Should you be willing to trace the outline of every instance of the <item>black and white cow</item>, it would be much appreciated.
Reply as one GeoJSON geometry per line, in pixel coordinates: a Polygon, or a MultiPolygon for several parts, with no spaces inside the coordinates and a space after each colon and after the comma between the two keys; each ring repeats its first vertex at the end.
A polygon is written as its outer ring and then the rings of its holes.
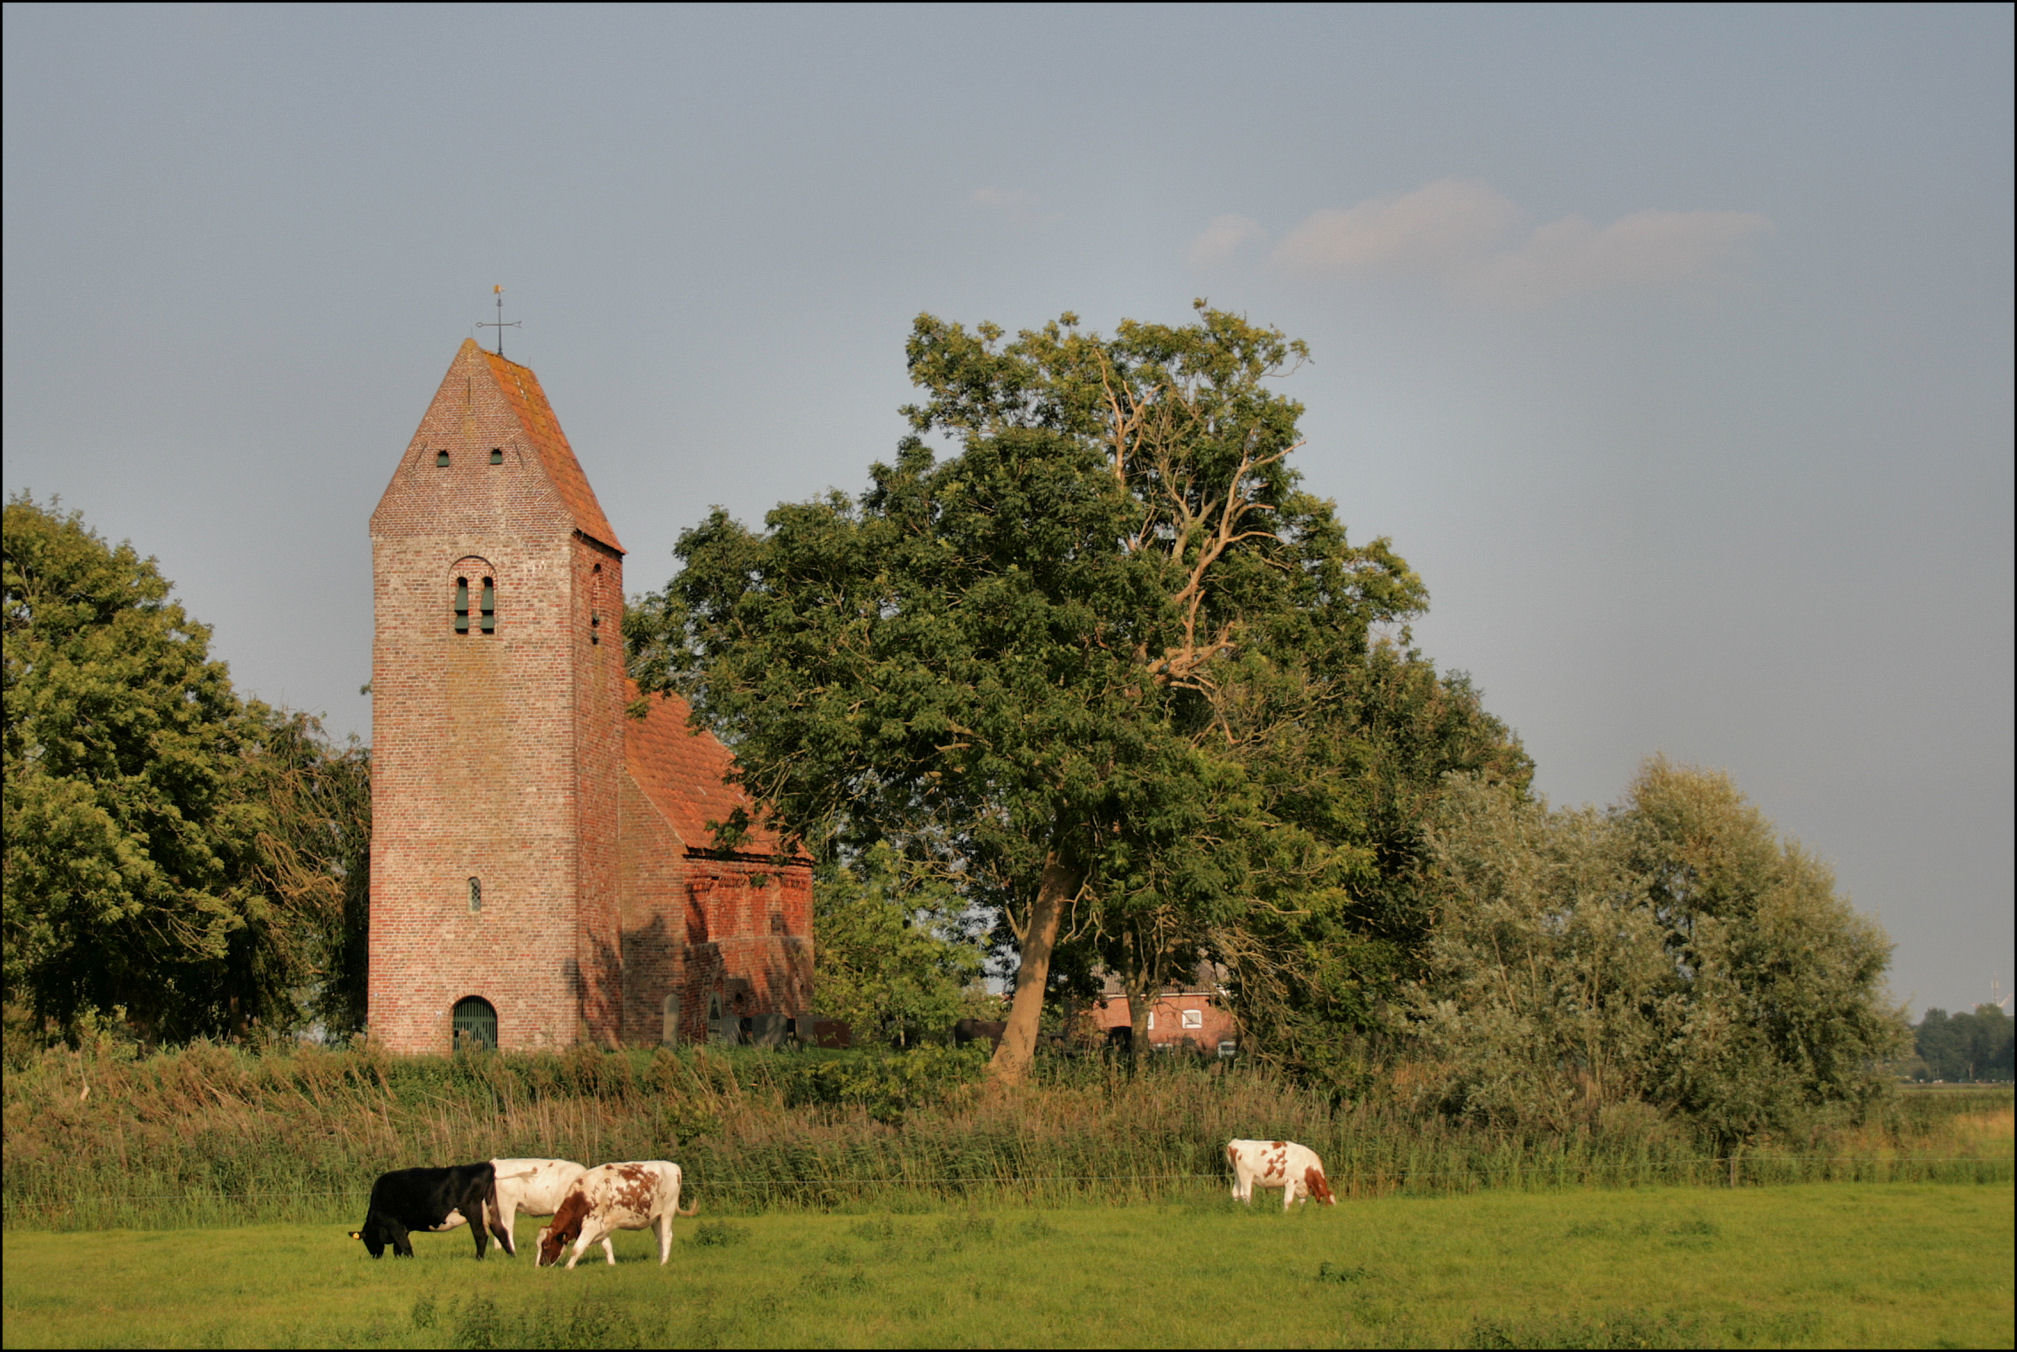
{"type": "Polygon", "coordinates": [[[374,1182],[363,1229],[349,1233],[362,1241],[376,1260],[389,1244],[398,1256],[413,1256],[409,1235],[413,1231],[441,1231],[468,1222],[474,1235],[477,1260],[484,1258],[492,1229],[504,1240],[498,1208],[494,1165],[488,1161],[475,1164],[402,1169],[381,1174],[374,1182]]]}

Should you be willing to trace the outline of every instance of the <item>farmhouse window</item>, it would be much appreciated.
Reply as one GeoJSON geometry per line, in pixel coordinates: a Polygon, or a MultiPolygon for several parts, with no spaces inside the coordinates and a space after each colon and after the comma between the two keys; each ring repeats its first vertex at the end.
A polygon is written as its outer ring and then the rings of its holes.
{"type": "Polygon", "coordinates": [[[1181,1027],[1185,1029],[1203,1029],[1203,1010],[1188,1009],[1181,1011],[1181,1027]]]}

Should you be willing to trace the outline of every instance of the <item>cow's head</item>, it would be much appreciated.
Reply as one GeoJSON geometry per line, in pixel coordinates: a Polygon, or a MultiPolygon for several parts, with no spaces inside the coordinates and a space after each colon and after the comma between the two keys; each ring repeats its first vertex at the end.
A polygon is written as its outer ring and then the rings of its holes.
{"type": "Polygon", "coordinates": [[[587,1201],[580,1188],[576,1187],[568,1192],[550,1223],[539,1230],[537,1237],[537,1266],[548,1266],[557,1263],[562,1252],[579,1238],[588,1210],[587,1201]]]}
{"type": "Polygon", "coordinates": [[[579,1234],[579,1225],[562,1231],[551,1224],[540,1229],[537,1238],[537,1266],[547,1266],[557,1264],[565,1249],[577,1239],[579,1234]]]}
{"type": "Polygon", "coordinates": [[[1321,1169],[1312,1165],[1305,1170],[1305,1180],[1308,1196],[1324,1204],[1335,1205],[1336,1200],[1321,1169]]]}
{"type": "Polygon", "coordinates": [[[363,1230],[349,1232],[349,1237],[363,1242],[373,1259],[380,1259],[387,1245],[387,1239],[375,1217],[366,1221],[363,1230]]]}

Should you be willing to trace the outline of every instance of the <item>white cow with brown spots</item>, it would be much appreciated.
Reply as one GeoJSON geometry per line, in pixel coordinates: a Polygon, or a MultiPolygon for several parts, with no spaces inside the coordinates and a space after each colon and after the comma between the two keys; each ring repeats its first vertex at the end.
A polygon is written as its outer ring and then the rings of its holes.
{"type": "Polygon", "coordinates": [[[1313,1198],[1325,1204],[1335,1205],[1335,1198],[1326,1180],[1321,1159],[1309,1148],[1293,1142],[1235,1139],[1227,1145],[1226,1156],[1234,1173],[1233,1198],[1250,1205],[1253,1186],[1283,1188],[1285,1210],[1293,1203],[1313,1198]]]}
{"type": "Polygon", "coordinates": [[[679,1204],[682,1181],[681,1166],[667,1161],[636,1161],[601,1165],[586,1171],[565,1194],[551,1222],[538,1233],[538,1266],[557,1264],[561,1251],[572,1243],[574,1250],[566,1265],[571,1270],[590,1246],[602,1241],[610,1264],[616,1262],[606,1238],[618,1229],[653,1229],[658,1237],[661,1266],[670,1260],[673,1217],[695,1215],[698,1206],[681,1210],[679,1204]]]}

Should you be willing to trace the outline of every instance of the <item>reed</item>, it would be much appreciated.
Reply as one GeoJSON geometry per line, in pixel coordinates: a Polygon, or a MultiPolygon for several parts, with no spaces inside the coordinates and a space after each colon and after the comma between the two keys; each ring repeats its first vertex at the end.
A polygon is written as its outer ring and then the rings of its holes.
{"type": "Polygon", "coordinates": [[[1233,1136],[1296,1139],[1319,1151],[1340,1197],[1677,1184],[2008,1180],[2011,1175],[2011,1092],[1905,1094],[1877,1120],[1749,1147],[1734,1164],[1650,1110],[1614,1112],[1593,1132],[1541,1137],[1484,1129],[1409,1109],[1400,1095],[1341,1100],[1258,1068],[1160,1061],[1138,1071],[1096,1060],[1052,1062],[1018,1090],[989,1090],[979,1050],[930,1047],[899,1054],[700,1048],[434,1058],[304,1048],[257,1053],[201,1043],[154,1056],[48,1051],[20,1065],[5,1078],[4,1225],[10,1229],[168,1228],[261,1222],[356,1222],[374,1175],[389,1168],[507,1156],[677,1159],[712,1213],[749,1214],[785,1209],[910,1211],[955,1200],[975,1204],[1209,1201],[1226,1189],[1222,1145],[1233,1136]]]}

